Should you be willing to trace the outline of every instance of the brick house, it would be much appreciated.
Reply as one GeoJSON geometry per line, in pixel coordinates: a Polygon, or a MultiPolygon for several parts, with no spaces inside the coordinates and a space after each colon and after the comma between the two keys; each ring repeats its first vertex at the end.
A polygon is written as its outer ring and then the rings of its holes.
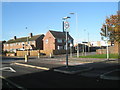
{"type": "Polygon", "coordinates": [[[32,36],[34,35],[31,33],[30,34],[28,37],[24,37],[18,38],[15,36],[14,35],[14,39],[9,40],[5,43],[4,44],[3,50],[5,51],[16,52],[18,50],[29,50],[27,49],[31,50],[35,50],[40,49],[38,50],[43,50],[43,41],[42,40],[44,36],[44,34],[36,35],[32,36]]]}
{"type": "MultiPolygon", "coordinates": [[[[43,50],[48,51],[58,50],[56,51],[66,50],[66,33],[65,32],[55,31],[49,30],[46,34],[44,38],[43,39],[43,48],[44,46],[43,50]]],[[[70,44],[74,45],[73,44],[73,39],[69,34],[68,32],[68,50],[70,48],[70,44]]]]}

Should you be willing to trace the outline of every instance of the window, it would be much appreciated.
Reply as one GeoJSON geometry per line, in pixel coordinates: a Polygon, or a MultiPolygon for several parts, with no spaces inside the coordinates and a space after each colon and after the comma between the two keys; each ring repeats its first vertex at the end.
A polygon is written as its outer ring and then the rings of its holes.
{"type": "Polygon", "coordinates": [[[22,44],[25,44],[23,41],[22,44]]]}
{"type": "Polygon", "coordinates": [[[63,46],[58,46],[58,50],[63,49],[63,46]]]}
{"type": "Polygon", "coordinates": [[[64,39],[64,42],[66,42],[66,39],[64,39]]]}
{"type": "Polygon", "coordinates": [[[48,39],[47,40],[46,38],[45,43],[48,44],[48,39]]]}
{"type": "Polygon", "coordinates": [[[58,44],[59,43],[62,43],[62,39],[57,39],[58,44]]]}
{"type": "Polygon", "coordinates": [[[72,43],[72,40],[68,40],[68,43],[72,43]]]}
{"type": "Polygon", "coordinates": [[[13,44],[10,44],[10,46],[13,46],[13,44]]]}
{"type": "Polygon", "coordinates": [[[18,43],[18,45],[21,45],[21,43],[18,43]]]}
{"type": "Polygon", "coordinates": [[[36,43],[34,42],[36,41],[32,41],[32,44],[36,43]]]}

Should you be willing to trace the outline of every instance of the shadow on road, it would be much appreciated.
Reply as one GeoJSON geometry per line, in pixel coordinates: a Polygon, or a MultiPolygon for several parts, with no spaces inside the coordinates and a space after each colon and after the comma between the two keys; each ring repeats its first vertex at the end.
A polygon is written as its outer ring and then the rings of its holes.
{"type": "MultiPolygon", "coordinates": [[[[27,74],[22,75],[18,76],[6,78],[21,86],[25,88],[119,88],[119,81],[111,80],[107,80],[101,79],[98,77],[94,77],[94,78],[82,76],[79,74],[66,74],[58,72],[53,71],[53,69],[51,69],[47,71],[43,71],[27,74]]],[[[109,70],[119,68],[119,66],[114,66],[112,67],[106,67],[108,68],[103,67],[102,69],[111,69],[109,70]]],[[[99,70],[101,69],[97,69],[95,70],[99,70]]]]}

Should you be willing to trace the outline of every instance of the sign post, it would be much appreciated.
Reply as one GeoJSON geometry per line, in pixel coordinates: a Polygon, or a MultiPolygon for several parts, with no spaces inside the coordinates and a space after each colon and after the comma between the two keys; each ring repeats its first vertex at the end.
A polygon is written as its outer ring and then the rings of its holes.
{"type": "Polygon", "coordinates": [[[66,36],[66,68],[68,68],[68,34],[69,24],[66,19],[65,25],[63,26],[65,26],[66,36]]]}

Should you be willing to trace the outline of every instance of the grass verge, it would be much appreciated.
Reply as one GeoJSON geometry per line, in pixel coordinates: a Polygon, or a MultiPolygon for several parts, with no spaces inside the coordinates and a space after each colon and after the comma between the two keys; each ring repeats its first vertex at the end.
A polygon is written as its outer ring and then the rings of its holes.
{"type": "MultiPolygon", "coordinates": [[[[82,56],[79,57],[81,58],[106,58],[107,56],[107,54],[96,54],[94,55],[82,56]]],[[[109,58],[116,58],[117,59],[118,58],[118,54],[109,54],[109,58]]]]}

